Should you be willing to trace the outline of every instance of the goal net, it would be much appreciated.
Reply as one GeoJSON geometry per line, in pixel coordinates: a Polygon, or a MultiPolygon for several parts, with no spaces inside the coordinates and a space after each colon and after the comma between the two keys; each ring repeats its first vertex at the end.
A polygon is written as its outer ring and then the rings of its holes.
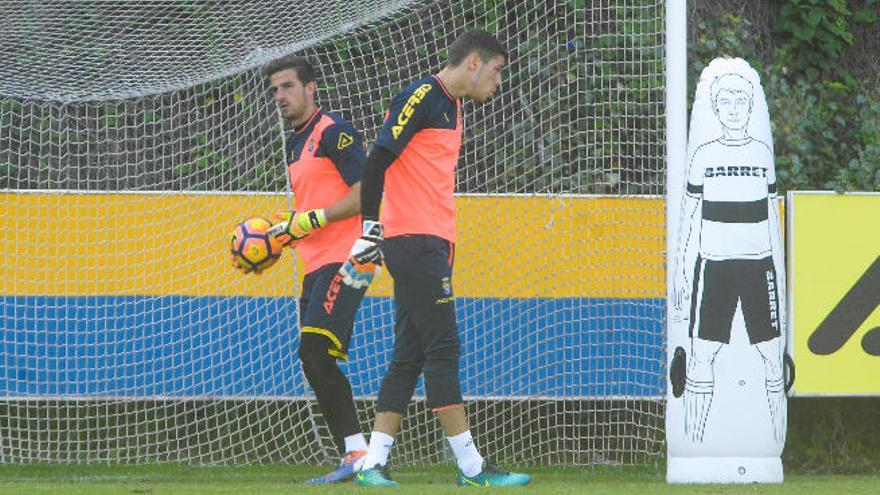
{"type": "MultiPolygon", "coordinates": [[[[283,149],[286,129],[267,94],[260,66],[289,52],[307,56],[319,70],[319,104],[351,120],[371,144],[392,96],[410,82],[440,69],[447,45],[466,28],[491,30],[509,48],[510,58],[499,95],[487,104],[464,103],[465,139],[457,171],[459,236],[454,281],[463,354],[460,373],[473,431],[484,454],[510,464],[652,464],[663,454],[664,246],[663,2],[642,0],[316,1],[139,1],[27,2],[7,2],[0,36],[0,244],[0,462],[58,462],[315,463],[336,460],[337,453],[297,361],[297,299],[303,268],[289,255],[263,276],[243,276],[228,266],[229,233],[238,221],[290,207],[283,149]]],[[[394,309],[389,275],[383,272],[360,308],[346,372],[352,381],[365,432],[370,430],[374,400],[392,348],[394,309]]],[[[448,461],[440,430],[419,386],[390,461],[398,465],[448,461]]]]}

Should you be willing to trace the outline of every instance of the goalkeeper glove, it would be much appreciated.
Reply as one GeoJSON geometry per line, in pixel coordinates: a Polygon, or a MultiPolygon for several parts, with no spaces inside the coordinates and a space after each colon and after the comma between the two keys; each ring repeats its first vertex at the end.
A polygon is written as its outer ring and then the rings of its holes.
{"type": "Polygon", "coordinates": [[[273,236],[281,242],[283,246],[287,246],[306,237],[314,230],[326,226],[327,221],[324,209],[316,209],[303,212],[287,211],[279,211],[274,213],[272,217],[279,221],[269,229],[268,233],[273,236]]]}
{"type": "Polygon", "coordinates": [[[352,248],[348,259],[339,270],[339,274],[343,276],[343,283],[355,289],[363,288],[369,286],[382,263],[382,254],[380,244],[383,240],[383,229],[380,223],[368,220],[363,222],[362,236],[356,240],[352,248]]]}

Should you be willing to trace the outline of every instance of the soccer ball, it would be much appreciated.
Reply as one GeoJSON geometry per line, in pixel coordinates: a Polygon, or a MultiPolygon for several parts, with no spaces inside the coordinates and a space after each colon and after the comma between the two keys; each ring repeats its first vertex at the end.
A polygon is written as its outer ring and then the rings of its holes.
{"type": "Polygon", "coordinates": [[[272,236],[266,233],[272,224],[266,219],[261,217],[253,217],[242,222],[233,229],[231,236],[230,247],[233,265],[247,273],[253,272],[258,274],[275,264],[281,256],[283,245],[272,236]]]}

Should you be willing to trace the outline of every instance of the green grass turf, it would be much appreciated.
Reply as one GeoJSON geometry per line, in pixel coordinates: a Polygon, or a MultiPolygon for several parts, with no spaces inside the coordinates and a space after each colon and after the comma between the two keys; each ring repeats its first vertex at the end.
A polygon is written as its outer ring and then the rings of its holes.
{"type": "MultiPolygon", "coordinates": [[[[183,495],[208,494],[262,495],[283,494],[337,494],[368,493],[384,490],[366,489],[351,484],[317,487],[302,485],[303,480],[323,473],[326,468],[314,466],[270,466],[192,467],[175,465],[125,466],[64,465],[0,465],[0,494],[54,494],[77,495],[129,494],[136,495],[168,494],[183,495]]],[[[528,469],[534,475],[533,484],[524,488],[499,489],[504,492],[547,495],[580,494],[598,495],[725,494],[822,495],[840,493],[851,495],[880,493],[880,478],[868,476],[788,476],[783,485],[666,485],[661,474],[638,469],[548,468],[528,469]]],[[[440,466],[427,468],[404,468],[391,473],[403,486],[383,491],[401,495],[454,494],[468,489],[455,486],[453,468],[440,466]]]]}

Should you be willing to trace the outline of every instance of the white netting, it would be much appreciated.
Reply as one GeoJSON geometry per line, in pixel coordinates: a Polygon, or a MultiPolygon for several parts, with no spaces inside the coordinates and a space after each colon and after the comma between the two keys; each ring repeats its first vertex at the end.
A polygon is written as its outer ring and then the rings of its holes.
{"type": "Polygon", "coordinates": [[[7,63],[0,70],[3,82],[0,94],[14,97],[68,101],[118,99],[181,89],[244,71],[277,56],[309,45],[399,9],[411,1],[364,0],[348,4],[326,5],[265,0],[250,2],[231,0],[200,1],[154,0],[125,1],[87,0],[74,2],[5,2],[0,41],[7,63]]]}
{"type": "MultiPolygon", "coordinates": [[[[511,463],[650,463],[662,453],[663,339],[663,185],[663,1],[513,0],[398,2],[359,0],[355,2],[180,1],[5,2],[0,39],[0,207],[5,213],[0,234],[6,256],[0,271],[0,450],[3,462],[317,462],[336,456],[296,360],[296,293],[300,274],[287,259],[264,277],[244,279],[226,267],[223,240],[236,221],[286,205],[282,129],[258,67],[291,51],[308,56],[319,69],[319,103],[351,120],[371,144],[391,96],[409,82],[440,69],[448,43],[469,27],[494,31],[511,52],[500,96],[485,105],[465,104],[465,138],[458,174],[460,237],[454,277],[463,347],[462,376],[474,431],[485,455],[511,463]]],[[[348,367],[366,429],[391,342],[393,311],[387,279],[376,286],[361,308],[348,367]]],[[[444,457],[439,425],[416,399],[393,454],[393,463],[431,463],[444,457]]]]}

